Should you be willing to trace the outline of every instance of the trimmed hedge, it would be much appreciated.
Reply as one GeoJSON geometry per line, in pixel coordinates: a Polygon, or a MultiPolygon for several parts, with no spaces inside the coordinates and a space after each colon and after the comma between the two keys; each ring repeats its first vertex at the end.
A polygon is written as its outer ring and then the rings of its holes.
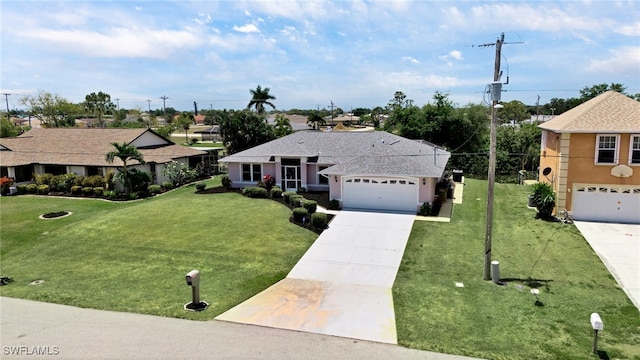
{"type": "Polygon", "coordinates": [[[290,203],[290,196],[294,195],[298,195],[297,194],[296,192],[288,191],[287,191],[282,193],[282,196],[285,203],[288,204],[290,203]]]}
{"type": "Polygon", "coordinates": [[[243,195],[253,198],[267,198],[268,196],[267,190],[265,188],[254,186],[250,187],[246,187],[242,190],[243,195]]]}
{"type": "Polygon", "coordinates": [[[148,191],[152,194],[158,194],[162,192],[162,188],[160,185],[154,184],[148,186],[148,191]]]}
{"type": "Polygon", "coordinates": [[[197,191],[204,191],[206,187],[206,184],[204,183],[197,183],[195,186],[197,191]]]}
{"type": "Polygon", "coordinates": [[[340,208],[340,204],[339,200],[335,199],[331,199],[329,202],[328,209],[331,210],[339,210],[340,208]]]}
{"type": "Polygon", "coordinates": [[[76,185],[75,185],[71,187],[71,193],[74,195],[80,195],[82,191],[82,186],[76,185]]]}
{"type": "Polygon", "coordinates": [[[311,214],[315,213],[317,210],[317,201],[311,200],[304,200],[303,203],[303,207],[311,214]]]}
{"type": "Polygon", "coordinates": [[[102,195],[104,191],[104,187],[94,187],[93,190],[93,194],[97,196],[102,196],[102,195]]]}
{"type": "Polygon", "coordinates": [[[173,189],[173,183],[168,181],[166,181],[161,184],[161,187],[166,191],[173,189]]]}
{"type": "Polygon", "coordinates": [[[17,191],[19,195],[22,195],[27,193],[27,185],[23,185],[25,184],[21,185],[18,185],[17,187],[17,191]]]}
{"type": "Polygon", "coordinates": [[[302,202],[305,200],[303,196],[301,195],[293,195],[289,196],[289,205],[293,206],[294,207],[300,207],[302,202]]]}
{"type": "Polygon", "coordinates": [[[93,195],[93,188],[87,186],[82,188],[82,192],[83,196],[89,196],[93,195]]]}
{"type": "Polygon", "coordinates": [[[320,213],[316,212],[316,213],[311,214],[311,221],[314,227],[321,229],[325,229],[327,227],[328,219],[327,214],[323,213],[320,213]]]}
{"type": "Polygon", "coordinates": [[[270,192],[271,199],[272,198],[278,198],[282,197],[283,193],[283,191],[281,188],[277,187],[273,187],[270,192]]]}
{"type": "Polygon", "coordinates": [[[36,194],[38,189],[38,185],[34,184],[30,184],[26,186],[27,193],[32,194],[36,194]]]}
{"type": "Polygon", "coordinates": [[[44,195],[48,194],[50,190],[50,186],[48,185],[38,185],[37,188],[37,192],[38,194],[42,194],[44,195]]]}
{"type": "Polygon", "coordinates": [[[419,211],[419,215],[423,216],[427,216],[431,215],[431,204],[427,202],[424,202],[421,206],[419,211]]]}
{"type": "Polygon", "coordinates": [[[295,222],[307,222],[309,219],[309,215],[308,210],[302,207],[297,207],[293,209],[293,217],[295,222]]]}

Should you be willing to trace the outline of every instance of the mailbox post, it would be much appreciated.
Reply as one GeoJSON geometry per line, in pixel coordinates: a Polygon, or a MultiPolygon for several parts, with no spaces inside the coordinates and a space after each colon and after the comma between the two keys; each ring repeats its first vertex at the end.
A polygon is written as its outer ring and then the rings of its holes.
{"type": "Polygon", "coordinates": [[[185,279],[188,286],[191,286],[192,290],[192,301],[184,305],[184,310],[197,311],[204,311],[208,306],[208,302],[200,301],[199,288],[199,270],[193,270],[186,274],[185,279]]]}
{"type": "Polygon", "coordinates": [[[592,349],[593,353],[597,353],[597,348],[598,332],[599,330],[603,330],[603,323],[598,313],[592,313],[590,317],[590,321],[593,329],[594,331],[593,348],[592,349]]]}

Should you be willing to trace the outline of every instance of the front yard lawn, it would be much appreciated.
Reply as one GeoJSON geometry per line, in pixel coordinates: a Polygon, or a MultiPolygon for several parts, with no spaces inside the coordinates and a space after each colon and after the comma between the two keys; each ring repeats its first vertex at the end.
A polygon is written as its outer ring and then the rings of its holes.
{"type": "Polygon", "coordinates": [[[535,211],[526,208],[529,186],[496,184],[493,230],[493,260],[500,261],[500,275],[507,285],[499,286],[483,279],[484,244],[486,217],[486,181],[466,180],[463,205],[455,205],[451,223],[415,222],[393,290],[399,342],[407,347],[493,359],[593,359],[599,356],[591,353],[593,334],[589,320],[591,312],[599,313],[604,323],[604,331],[600,332],[598,347],[602,352],[599,358],[624,359],[640,359],[640,314],[574,226],[535,220],[535,211]],[[532,287],[539,289],[539,304],[531,291],[532,287]],[[464,287],[455,287],[456,282],[464,283],[464,287]]]}
{"type": "MultiPolygon", "coordinates": [[[[195,187],[191,185],[156,197],[134,202],[112,203],[94,199],[70,199],[35,196],[0,197],[1,275],[13,278],[14,282],[0,288],[0,295],[85,307],[194,319],[210,319],[265,289],[285,276],[318,236],[289,222],[290,209],[269,199],[251,199],[232,193],[202,195],[195,193],[195,187]],[[208,311],[197,313],[183,311],[183,305],[191,300],[191,291],[185,281],[185,274],[193,269],[201,270],[201,299],[210,303],[208,311]],[[73,215],[58,219],[40,220],[38,215],[56,211],[70,211],[73,215]],[[35,280],[45,280],[39,285],[28,285],[35,280]]],[[[219,177],[207,182],[208,187],[220,185],[219,177]]]]}

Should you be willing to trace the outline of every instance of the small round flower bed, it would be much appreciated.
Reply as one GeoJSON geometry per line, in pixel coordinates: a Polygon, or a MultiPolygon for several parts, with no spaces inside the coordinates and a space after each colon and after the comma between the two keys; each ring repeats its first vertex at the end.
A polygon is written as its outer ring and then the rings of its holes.
{"type": "Polygon", "coordinates": [[[70,215],[73,213],[66,211],[60,211],[56,212],[53,212],[47,213],[40,215],[39,219],[52,219],[65,217],[70,215]]]}

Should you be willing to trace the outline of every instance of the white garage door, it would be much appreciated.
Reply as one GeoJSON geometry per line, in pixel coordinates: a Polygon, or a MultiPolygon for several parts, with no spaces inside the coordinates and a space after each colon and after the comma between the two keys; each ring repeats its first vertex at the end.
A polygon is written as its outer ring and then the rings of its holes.
{"type": "Polygon", "coordinates": [[[611,185],[585,184],[574,184],[572,199],[572,212],[574,219],[586,221],[618,222],[623,223],[640,223],[640,185],[633,186],[611,185]]]}
{"type": "Polygon", "coordinates": [[[416,213],[418,200],[418,179],[408,178],[378,178],[356,177],[343,178],[343,187],[342,192],[343,208],[348,209],[359,209],[382,210],[416,213]]]}

